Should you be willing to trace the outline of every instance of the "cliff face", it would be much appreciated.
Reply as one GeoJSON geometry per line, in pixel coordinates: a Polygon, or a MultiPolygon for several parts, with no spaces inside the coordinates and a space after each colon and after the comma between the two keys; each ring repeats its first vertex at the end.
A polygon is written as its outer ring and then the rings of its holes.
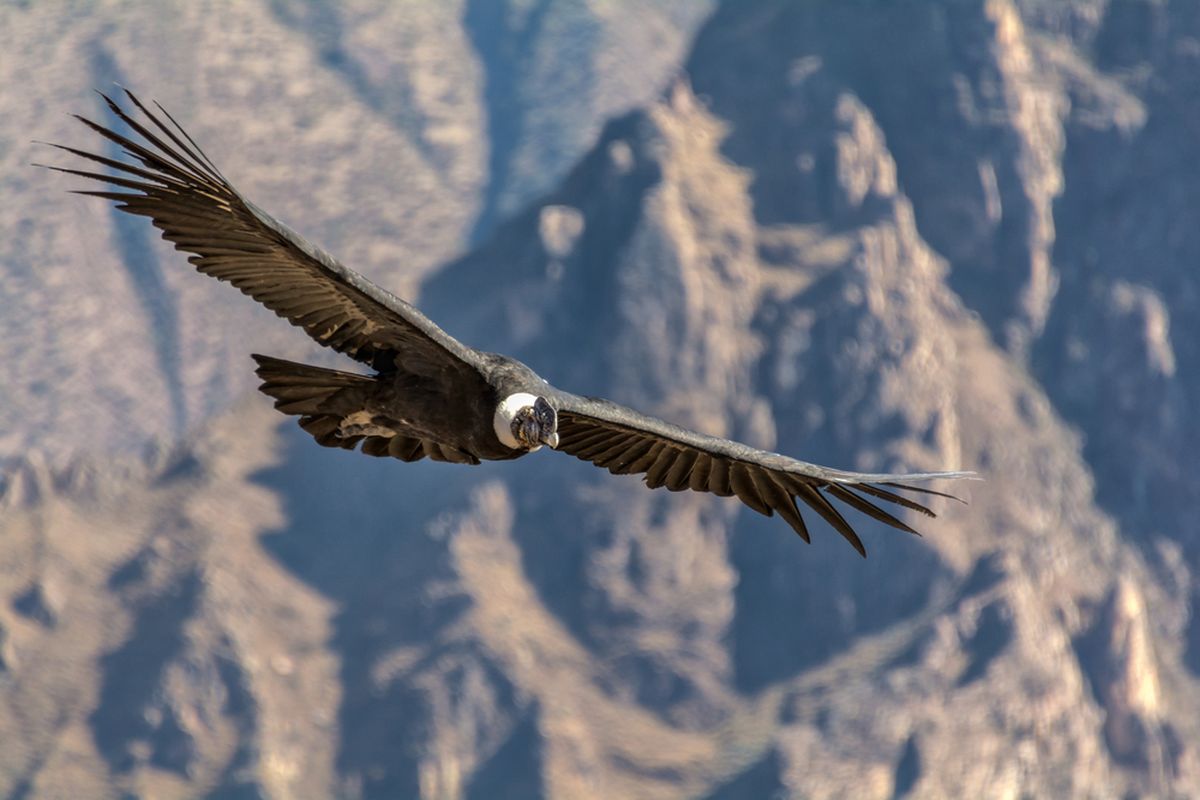
{"type": "MultiPolygon", "coordinates": [[[[466,342],[517,356],[555,383],[812,461],[868,470],[978,468],[988,482],[964,486],[970,505],[942,502],[920,541],[865,522],[866,562],[820,525],[808,547],[782,526],[719,498],[661,493],[551,453],[479,468],[389,463],[319,448],[257,398],[231,399],[251,381],[243,346],[293,356],[312,353],[293,332],[148,244],[149,231],[114,228],[135,291],[73,284],[122,278],[46,255],[63,244],[61,196],[44,191],[28,204],[22,244],[6,261],[6,286],[37,277],[63,290],[15,291],[67,316],[90,296],[109,299],[85,325],[0,316],[16,364],[8,454],[36,440],[49,454],[12,459],[0,519],[0,698],[0,788],[16,796],[710,797],[1177,796],[1199,792],[1195,551],[1196,480],[1185,410],[1195,381],[1191,276],[1189,74],[1198,22],[1186,8],[1143,2],[779,3],[721,5],[657,100],[610,120],[561,179],[590,130],[576,115],[622,105],[588,101],[570,87],[630,84],[632,41],[688,27],[682,5],[656,4],[649,19],[573,4],[474,4],[389,19],[354,7],[273,4],[271,18],[315,59],[312,83],[279,80],[293,92],[330,80],[329,106],[270,99],[270,112],[311,116],[250,124],[245,98],[272,84],[252,70],[255,48],[227,57],[244,87],[197,129],[203,142],[227,141],[230,130],[314,148],[288,151],[209,148],[243,190],[297,225],[382,283],[420,289],[421,308],[466,342]],[[170,405],[140,405],[150,376],[166,385],[174,364],[189,420],[228,406],[181,444],[98,458],[161,428],[170,405]],[[100,371],[121,323],[145,354],[141,381],[57,375],[54,359],[100,371]],[[84,410],[64,400],[51,433],[35,366],[95,397],[84,410]],[[205,316],[167,335],[155,293],[205,316]],[[472,59],[439,57],[431,41],[470,43],[472,59]],[[147,316],[113,321],[101,309],[140,307],[147,316]],[[119,410],[147,423],[93,427],[119,410]],[[161,257],[161,272],[138,272],[141,251],[161,257]],[[347,122],[357,112],[396,141],[347,122]],[[479,98],[461,100],[467,63],[479,98]],[[471,235],[474,251],[436,266],[471,235]],[[340,110],[348,85],[364,111],[340,110]],[[589,68],[571,72],[574,52],[590,53],[589,68]],[[74,435],[92,454],[68,457],[74,435]]],[[[666,77],[668,56],[641,68],[666,77]]]]}
{"type": "Polygon", "coordinates": [[[112,91],[122,84],[170,109],[237,185],[249,187],[259,203],[379,282],[412,295],[422,275],[468,246],[470,236],[487,233],[499,213],[555,181],[585,148],[607,115],[653,97],[665,74],[676,68],[689,34],[707,7],[703,2],[642,2],[635,20],[623,4],[420,2],[389,4],[251,0],[244,3],[0,3],[0,76],[11,88],[0,101],[0,194],[19,199],[0,214],[3,313],[0,317],[0,360],[23,377],[6,388],[0,411],[0,458],[36,448],[52,460],[80,450],[135,453],[149,440],[176,440],[197,429],[254,386],[242,344],[248,336],[279,352],[305,353],[283,325],[192,275],[144,221],[63,192],[80,184],[30,168],[30,162],[63,163],[64,157],[32,140],[95,146],[94,136],[68,116],[73,113],[105,119],[104,102],[91,90],[112,91]],[[570,88],[569,100],[542,90],[555,80],[570,88]],[[508,95],[494,88],[499,80],[513,84],[508,95]]]}

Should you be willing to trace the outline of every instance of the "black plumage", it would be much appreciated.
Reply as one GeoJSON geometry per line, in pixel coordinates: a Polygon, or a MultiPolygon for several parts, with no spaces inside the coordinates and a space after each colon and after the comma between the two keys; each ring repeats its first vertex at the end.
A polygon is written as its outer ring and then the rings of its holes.
{"type": "Polygon", "coordinates": [[[199,271],[229,283],[308,333],[314,340],[372,368],[373,375],[353,374],[255,355],[262,387],[282,413],[299,416],[299,423],[318,443],[411,462],[423,458],[460,463],[513,459],[548,445],[619,474],[642,474],[647,486],[734,496],[762,515],[778,514],[807,542],[810,535],[796,502],[804,502],[865,556],[864,544],[831,500],[835,499],[891,527],[914,533],[912,528],[874,501],[884,501],[933,517],[929,507],[891,490],[950,496],[910,484],[936,478],[963,478],[972,473],[866,474],[829,469],[682,428],[603,399],[582,397],[553,388],[518,360],[469,348],[450,336],[412,306],[349,269],[240,195],[161,105],[151,109],[126,90],[127,99],[145,116],[141,121],[105,95],[109,108],[132,132],[127,136],[82,117],[76,117],[93,131],[120,146],[135,164],[60,145],[53,146],[108,168],[109,172],[52,167],[61,171],[110,185],[109,189],[79,191],[116,202],[121,210],[148,217],[199,271]]]}

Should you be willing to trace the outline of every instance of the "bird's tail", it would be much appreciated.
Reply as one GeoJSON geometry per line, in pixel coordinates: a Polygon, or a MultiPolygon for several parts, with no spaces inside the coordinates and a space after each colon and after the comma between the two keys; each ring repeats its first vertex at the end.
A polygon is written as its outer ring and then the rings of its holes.
{"type": "Polygon", "coordinates": [[[373,377],[296,363],[254,353],[253,357],[258,365],[256,373],[263,381],[259,391],[275,399],[275,408],[284,413],[296,415],[312,415],[351,410],[330,407],[344,405],[335,401],[344,398],[351,401],[351,405],[357,406],[376,381],[373,377]]]}
{"type": "Polygon", "coordinates": [[[275,400],[275,407],[283,413],[301,416],[298,424],[323,446],[347,449],[353,449],[364,437],[360,435],[346,435],[343,426],[349,416],[364,409],[368,398],[375,388],[375,378],[297,363],[254,353],[253,357],[258,365],[256,373],[264,381],[258,389],[275,400]]]}
{"type": "Polygon", "coordinates": [[[275,407],[285,413],[300,416],[299,425],[322,446],[352,450],[361,443],[361,452],[378,457],[389,456],[408,462],[430,457],[435,460],[457,463],[480,463],[475,456],[415,436],[392,420],[374,415],[372,398],[379,389],[377,378],[291,362],[254,353],[258,366],[256,373],[263,381],[260,391],[275,399],[275,407]]]}

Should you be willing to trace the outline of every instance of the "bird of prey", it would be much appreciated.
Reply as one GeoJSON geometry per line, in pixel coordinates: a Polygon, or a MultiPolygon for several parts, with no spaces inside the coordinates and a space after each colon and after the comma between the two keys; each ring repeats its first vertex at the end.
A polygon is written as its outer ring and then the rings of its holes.
{"type": "Polygon", "coordinates": [[[356,374],[254,355],[263,392],[273,398],[278,411],[299,417],[299,425],[320,444],[413,462],[423,458],[465,464],[522,457],[546,446],[608,469],[612,474],[641,474],[647,486],[734,496],[763,516],[778,514],[807,542],[811,538],[796,501],[803,501],[865,556],[863,542],[832,501],[838,501],[892,527],[913,533],[917,531],[878,504],[882,501],[934,517],[929,507],[897,492],[908,491],[951,497],[913,484],[939,478],[964,478],[972,473],[867,474],[831,469],[680,427],[604,399],[580,396],[555,388],[517,359],[470,348],[449,335],[414,307],[346,267],[250,201],[230,183],[168,112],[155,102],[153,110],[126,89],[125,94],[140,115],[101,93],[109,108],[128,128],[127,135],[75,114],[86,127],[122,148],[130,162],[60,145],[52,146],[107,168],[104,172],[58,167],[54,169],[109,185],[105,188],[79,191],[115,202],[121,211],[148,217],[200,272],[231,284],[326,346],[367,366],[372,374],[356,374]]]}

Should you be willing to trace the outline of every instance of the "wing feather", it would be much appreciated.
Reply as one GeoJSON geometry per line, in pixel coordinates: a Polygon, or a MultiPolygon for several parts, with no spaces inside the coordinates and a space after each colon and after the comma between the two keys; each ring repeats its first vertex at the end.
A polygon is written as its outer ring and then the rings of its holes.
{"type": "Polygon", "coordinates": [[[675,459],[665,477],[664,482],[669,491],[680,491],[689,487],[689,481],[692,469],[700,453],[691,449],[683,449],[675,459]]]}
{"type": "Polygon", "coordinates": [[[640,437],[625,450],[621,457],[609,464],[609,470],[615,474],[626,474],[636,471],[632,467],[643,457],[659,444],[656,440],[640,437]]]}
{"type": "Polygon", "coordinates": [[[125,161],[67,146],[52,145],[62,151],[109,169],[107,173],[56,166],[50,168],[109,185],[123,191],[78,190],[82,193],[115,201],[122,211],[149,217],[176,248],[191,254],[188,260],[201,272],[227,282],[308,333],[316,341],[382,370],[397,366],[420,374],[449,369],[478,374],[481,356],[443,331],[411,305],[378,287],[340,263],[245,198],[229,183],[192,139],[161,106],[148,107],[126,89],[125,96],[141,114],[141,120],[107,95],[101,94],[113,114],[127,127],[128,135],[81,116],[74,115],[93,132],[119,147],[133,161],[125,161]]]}
{"type": "Polygon", "coordinates": [[[701,434],[639,413],[609,401],[554,391],[550,393],[558,411],[559,449],[619,474],[640,473],[649,488],[667,487],[671,491],[689,490],[736,497],[747,506],[768,517],[778,513],[803,540],[810,541],[810,534],[796,501],[802,501],[846,539],[861,555],[866,553],[862,540],[830,498],[835,499],[885,525],[916,534],[911,526],[867,497],[934,517],[932,509],[891,490],[923,492],[930,495],[952,497],[942,492],[912,485],[919,480],[973,478],[970,472],[898,474],[859,473],[836,470],[759,450],[736,442],[701,434]]]}
{"type": "Polygon", "coordinates": [[[712,463],[712,459],[705,453],[699,453],[692,469],[687,487],[693,491],[706,491],[707,489],[712,463]]]}
{"type": "Polygon", "coordinates": [[[390,440],[395,437],[369,436],[363,442],[360,451],[367,455],[378,457],[385,457],[389,455],[390,440]]]}
{"type": "Polygon", "coordinates": [[[650,488],[658,488],[664,485],[667,472],[675,460],[678,450],[668,445],[663,447],[655,461],[646,471],[645,481],[650,488]]]}
{"type": "Polygon", "coordinates": [[[862,556],[866,555],[865,547],[860,538],[838,510],[824,497],[816,486],[804,485],[801,497],[854,547],[862,556]]]}
{"type": "Polygon", "coordinates": [[[627,473],[638,473],[645,472],[652,465],[656,462],[658,457],[667,447],[666,443],[659,441],[655,441],[650,451],[633,462],[627,468],[627,473]]]}
{"type": "Polygon", "coordinates": [[[390,439],[388,449],[389,455],[402,461],[411,462],[419,460],[426,456],[422,441],[419,439],[402,436],[395,436],[390,439]]]}
{"type": "Polygon", "coordinates": [[[582,435],[571,440],[572,445],[582,452],[606,444],[614,435],[614,431],[604,428],[596,430],[591,430],[587,431],[582,435]]]}
{"type": "Polygon", "coordinates": [[[779,477],[767,472],[761,472],[766,479],[765,486],[767,497],[771,505],[789,524],[798,535],[807,542],[811,541],[804,521],[795,504],[795,499],[785,486],[785,482],[779,477]]]}
{"type": "Polygon", "coordinates": [[[826,486],[826,491],[832,496],[844,502],[858,510],[894,528],[920,536],[918,532],[905,523],[886,511],[860,497],[847,487],[836,484],[826,486]]]}
{"type": "Polygon", "coordinates": [[[635,437],[631,435],[617,437],[613,440],[607,441],[604,450],[591,460],[598,466],[607,468],[624,454],[627,452],[635,437]]]}
{"type": "Polygon", "coordinates": [[[612,451],[614,445],[623,449],[625,441],[630,437],[618,433],[615,435],[611,432],[606,432],[606,435],[595,440],[586,448],[582,452],[588,453],[588,458],[598,463],[605,453],[612,451]]]}
{"type": "Polygon", "coordinates": [[[731,465],[730,476],[731,486],[735,494],[748,506],[759,513],[768,516],[773,516],[773,511],[759,494],[754,482],[748,465],[742,462],[735,462],[731,465]]]}
{"type": "Polygon", "coordinates": [[[732,496],[733,492],[730,483],[729,474],[730,460],[714,456],[710,469],[708,491],[719,496],[727,497],[732,496]]]}

